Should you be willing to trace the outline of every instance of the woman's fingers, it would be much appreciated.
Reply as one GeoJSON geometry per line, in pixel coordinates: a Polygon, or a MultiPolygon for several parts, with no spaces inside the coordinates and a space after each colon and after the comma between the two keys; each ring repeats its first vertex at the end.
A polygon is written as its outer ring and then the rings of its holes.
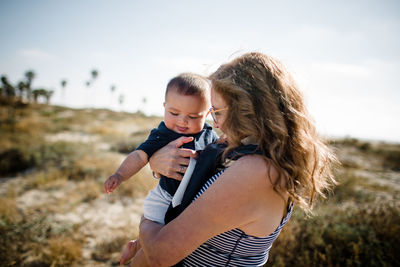
{"type": "Polygon", "coordinates": [[[169,171],[167,177],[175,179],[181,181],[183,177],[182,173],[180,173],[180,168],[179,166],[178,170],[175,170],[171,169],[170,173],[169,171]]]}
{"type": "Polygon", "coordinates": [[[194,138],[192,137],[183,137],[185,136],[181,137],[175,140],[170,143],[172,146],[173,144],[175,148],[178,148],[182,146],[183,144],[188,143],[194,140],[194,138]]]}
{"type": "MultiPolygon", "coordinates": [[[[183,148],[179,148],[181,149],[178,149],[177,153],[179,157],[187,158],[192,157],[196,158],[197,156],[197,152],[194,150],[183,148]]],[[[189,163],[185,164],[188,165],[188,164],[189,163]]]]}
{"type": "Polygon", "coordinates": [[[184,174],[186,172],[187,168],[187,166],[185,166],[181,165],[179,168],[178,172],[184,174]]]}
{"type": "Polygon", "coordinates": [[[177,157],[176,160],[177,161],[173,164],[176,164],[175,167],[178,168],[181,166],[183,166],[187,167],[189,165],[190,159],[186,157],[177,157]]]}
{"type": "Polygon", "coordinates": [[[197,153],[193,150],[190,149],[180,148],[183,144],[189,142],[193,141],[193,137],[181,137],[171,142],[166,146],[162,148],[153,154],[149,161],[151,169],[155,172],[167,177],[173,178],[177,180],[181,180],[184,175],[181,174],[185,172],[190,160],[189,157],[196,157],[197,153]]]}

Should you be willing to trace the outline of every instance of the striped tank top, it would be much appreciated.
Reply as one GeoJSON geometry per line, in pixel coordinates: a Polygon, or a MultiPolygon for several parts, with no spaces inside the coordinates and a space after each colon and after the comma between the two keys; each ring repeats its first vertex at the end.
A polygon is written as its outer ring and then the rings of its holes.
{"type": "MultiPolygon", "coordinates": [[[[284,225],[287,223],[292,213],[293,205],[291,205],[287,214],[275,231],[266,237],[257,237],[248,235],[243,231],[237,228],[213,237],[204,243],[183,260],[183,266],[262,266],[267,262],[269,253],[273,243],[275,241],[284,225]]],[[[224,169],[210,178],[195,198],[196,199],[207,190],[210,185],[218,179],[218,178],[224,171],[224,169]]]]}

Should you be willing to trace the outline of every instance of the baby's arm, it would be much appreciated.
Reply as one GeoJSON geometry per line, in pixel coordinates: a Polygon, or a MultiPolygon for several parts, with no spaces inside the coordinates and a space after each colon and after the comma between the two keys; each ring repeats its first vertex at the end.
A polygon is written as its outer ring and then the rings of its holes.
{"type": "Polygon", "coordinates": [[[122,183],[122,182],[127,180],[134,175],[148,163],[148,156],[144,151],[140,150],[135,150],[128,155],[114,174],[109,177],[104,184],[104,188],[106,193],[110,193],[122,183]]]}

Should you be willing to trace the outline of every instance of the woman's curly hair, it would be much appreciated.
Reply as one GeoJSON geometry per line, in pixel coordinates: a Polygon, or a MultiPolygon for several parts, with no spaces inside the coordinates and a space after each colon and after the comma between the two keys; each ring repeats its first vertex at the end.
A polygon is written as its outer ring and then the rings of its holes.
{"type": "Polygon", "coordinates": [[[310,211],[314,200],[317,195],[324,196],[325,191],[330,188],[336,183],[331,171],[332,163],[337,162],[336,158],[317,133],[315,126],[305,106],[302,94],[291,76],[280,62],[262,53],[253,52],[245,54],[222,66],[209,77],[212,83],[212,88],[221,95],[229,107],[223,128],[229,137],[229,144],[224,155],[241,144],[242,139],[250,136],[256,139],[260,148],[267,159],[279,171],[279,178],[273,183],[275,191],[289,194],[289,201],[298,205],[306,211],[310,211]],[[281,184],[286,184],[283,189],[281,184]]]}

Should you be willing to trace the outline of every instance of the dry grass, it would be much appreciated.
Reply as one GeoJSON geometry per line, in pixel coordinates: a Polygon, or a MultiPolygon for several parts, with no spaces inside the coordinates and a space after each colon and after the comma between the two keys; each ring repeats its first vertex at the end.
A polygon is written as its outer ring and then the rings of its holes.
{"type": "Polygon", "coordinates": [[[388,164],[387,157],[396,158],[400,146],[381,143],[372,143],[351,139],[335,140],[332,144],[337,152],[342,163],[342,168],[336,171],[336,177],[339,182],[332,195],[325,201],[318,204],[314,212],[315,216],[307,218],[299,210],[295,210],[293,217],[284,229],[272,248],[269,261],[267,266],[398,266],[400,262],[397,254],[400,249],[398,243],[394,237],[400,236],[400,173],[394,171],[395,163],[388,164]],[[383,179],[384,175],[392,179],[383,179]]]}
{"type": "Polygon", "coordinates": [[[139,173],[132,177],[127,181],[120,185],[114,193],[118,196],[127,196],[135,198],[141,198],[145,196],[147,192],[156,186],[159,180],[153,178],[150,169],[146,167],[146,168],[142,169],[139,173]]]}
{"type": "Polygon", "coordinates": [[[79,198],[81,201],[79,202],[90,202],[98,198],[104,191],[102,183],[94,180],[84,180],[86,181],[81,181],[77,183],[77,187],[76,191],[78,194],[79,198]]]}
{"type": "Polygon", "coordinates": [[[368,185],[369,188],[370,184],[367,178],[360,176],[356,174],[351,170],[343,170],[340,174],[336,175],[336,177],[339,183],[334,189],[334,193],[331,197],[331,201],[337,204],[342,204],[346,202],[359,203],[369,203],[375,199],[375,195],[365,190],[368,185]]]}
{"type": "Polygon", "coordinates": [[[23,254],[23,260],[20,264],[24,266],[70,266],[82,260],[82,240],[75,240],[70,237],[54,237],[49,239],[44,243],[30,243],[29,245],[25,246],[27,251],[23,254]]]}
{"type": "Polygon", "coordinates": [[[394,237],[400,235],[400,207],[391,203],[381,203],[377,205],[356,208],[352,207],[345,209],[332,209],[328,212],[320,212],[324,214],[307,219],[301,214],[297,212],[282,232],[271,251],[269,263],[265,266],[359,266],[397,266],[400,262],[397,256],[400,246],[394,237]]]}
{"type": "Polygon", "coordinates": [[[20,214],[18,213],[17,206],[15,202],[15,196],[13,197],[0,197],[0,216],[1,220],[11,223],[18,221],[20,218],[20,214]]]}
{"type": "MultiPolygon", "coordinates": [[[[146,138],[150,129],[159,123],[160,118],[150,118],[139,115],[92,109],[78,110],[44,105],[14,107],[0,105],[0,175],[16,178],[7,178],[0,185],[0,263],[6,266],[76,266],[117,265],[120,251],[125,243],[137,236],[137,223],[141,214],[141,199],[159,182],[152,178],[149,168],[144,169],[109,195],[104,194],[103,183],[116,169],[127,154],[146,138]]],[[[334,190],[334,194],[317,205],[314,217],[307,218],[297,209],[272,249],[268,266],[399,266],[397,252],[400,248],[393,237],[399,236],[400,181],[399,168],[400,146],[395,144],[374,143],[351,139],[343,139],[330,142],[344,166],[335,173],[339,184],[334,190]]]]}
{"type": "Polygon", "coordinates": [[[48,188],[53,186],[53,184],[57,184],[58,185],[60,180],[64,182],[68,178],[64,172],[59,169],[53,167],[46,170],[42,170],[37,172],[34,172],[30,177],[25,185],[25,190],[34,189],[32,188],[43,189],[48,189],[48,188]]]}
{"type": "Polygon", "coordinates": [[[129,240],[137,237],[137,235],[131,235],[131,239],[127,239],[128,235],[128,233],[125,235],[118,236],[108,241],[103,241],[96,245],[95,249],[92,254],[92,259],[93,259],[97,261],[106,262],[110,260],[110,258],[112,262],[119,262],[120,253],[122,249],[126,244],[129,240]]]}
{"type": "Polygon", "coordinates": [[[0,233],[2,237],[0,245],[0,262],[5,265],[24,266],[67,266],[74,265],[92,266],[99,262],[115,263],[124,243],[137,236],[137,222],[132,220],[139,217],[141,210],[136,199],[141,199],[156,182],[147,168],[120,187],[113,195],[105,197],[103,182],[112,174],[126,155],[104,150],[122,140],[144,134],[144,128],[149,129],[158,123],[159,118],[146,118],[133,114],[124,114],[103,110],[73,110],[60,107],[38,105],[21,108],[0,107],[0,154],[4,156],[0,157],[0,175],[19,176],[0,185],[0,233]],[[112,212],[114,207],[124,206],[116,218],[101,214],[102,210],[112,212]],[[96,220],[91,219],[90,214],[96,215],[96,220]],[[124,214],[124,210],[131,212],[124,214]],[[121,225],[114,229],[114,225],[121,225]]]}
{"type": "Polygon", "coordinates": [[[82,240],[74,238],[74,228],[64,228],[56,227],[48,220],[44,214],[39,214],[32,210],[24,212],[19,209],[14,198],[3,198],[0,199],[1,208],[0,211],[0,233],[2,237],[0,240],[0,261],[8,266],[64,266],[69,265],[81,259],[81,248],[82,240]]]}

